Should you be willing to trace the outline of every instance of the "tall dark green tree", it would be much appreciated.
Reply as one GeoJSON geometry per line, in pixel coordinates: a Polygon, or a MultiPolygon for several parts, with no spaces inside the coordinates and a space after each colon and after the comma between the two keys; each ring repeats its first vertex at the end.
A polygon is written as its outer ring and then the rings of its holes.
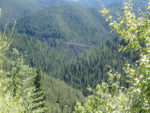
{"type": "Polygon", "coordinates": [[[43,113],[47,112],[46,105],[46,96],[42,88],[42,82],[41,84],[42,80],[41,82],[42,74],[42,72],[40,67],[38,66],[35,70],[35,74],[36,74],[34,78],[34,82],[33,80],[34,84],[33,82],[35,88],[35,92],[34,90],[35,94],[33,96],[33,100],[32,101],[34,105],[32,106],[32,110],[36,113],[43,113]]]}

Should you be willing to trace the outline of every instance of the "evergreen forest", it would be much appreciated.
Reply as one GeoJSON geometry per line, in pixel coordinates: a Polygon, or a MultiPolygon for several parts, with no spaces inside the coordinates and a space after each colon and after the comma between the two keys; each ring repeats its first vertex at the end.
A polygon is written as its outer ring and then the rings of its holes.
{"type": "Polygon", "coordinates": [[[150,113],[150,0],[0,0],[0,113],[150,113]]]}

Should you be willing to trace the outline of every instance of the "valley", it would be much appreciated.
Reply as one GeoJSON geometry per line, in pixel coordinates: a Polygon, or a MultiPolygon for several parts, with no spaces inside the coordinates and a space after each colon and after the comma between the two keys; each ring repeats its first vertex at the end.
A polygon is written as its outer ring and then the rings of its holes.
{"type": "MultiPolygon", "coordinates": [[[[12,81],[8,85],[6,89],[12,87],[10,94],[19,99],[13,106],[18,106],[18,104],[22,98],[26,98],[25,107],[33,112],[40,113],[83,113],[75,111],[79,101],[83,106],[88,96],[94,94],[89,88],[96,88],[97,84],[101,84],[105,82],[109,84],[109,71],[110,71],[122,74],[118,82],[119,86],[124,85],[129,88],[129,84],[124,80],[128,78],[123,68],[126,63],[130,63],[131,67],[135,67],[133,64],[140,59],[140,55],[134,50],[124,51],[119,52],[119,48],[128,44],[125,40],[119,40],[120,35],[118,35],[116,31],[111,32],[109,24],[102,15],[99,10],[101,10],[104,4],[110,11],[110,13],[116,20],[118,12],[120,14],[123,0],[58,0],[0,0],[1,16],[0,20],[1,36],[6,38],[6,43],[11,42],[8,46],[9,49],[4,53],[4,60],[2,57],[1,70],[4,70],[6,81],[12,81]],[[15,29],[13,29],[14,23],[15,25],[15,29]],[[23,93],[29,96],[22,95],[23,93]]],[[[141,0],[137,0],[133,2],[135,5],[135,12],[137,16],[141,16],[137,11],[139,8],[143,11],[147,10],[143,7],[147,0],[139,1],[141,0]]]]}

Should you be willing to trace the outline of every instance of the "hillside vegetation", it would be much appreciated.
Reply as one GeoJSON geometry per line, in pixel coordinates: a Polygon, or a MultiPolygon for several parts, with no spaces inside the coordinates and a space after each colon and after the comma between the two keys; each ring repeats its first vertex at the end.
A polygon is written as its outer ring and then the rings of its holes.
{"type": "Polygon", "coordinates": [[[134,0],[134,7],[129,0],[129,2],[124,2],[124,8],[121,4],[121,0],[103,0],[99,1],[95,0],[23,0],[0,0],[0,7],[2,7],[2,11],[0,36],[0,113],[82,113],[110,113],[114,112],[125,113],[149,113],[149,93],[149,83],[150,57],[149,38],[149,15],[150,9],[149,5],[144,5],[148,0],[134,0]],[[102,11],[101,4],[104,3],[108,10],[105,7],[102,11]],[[139,8],[143,11],[139,13],[139,8]],[[105,20],[104,15],[106,16],[106,22],[105,20]],[[111,33],[111,28],[114,30],[111,33]],[[147,10],[145,6],[148,6],[147,10]]]}
{"type": "Polygon", "coordinates": [[[35,3],[35,0],[0,0],[0,7],[2,10],[1,24],[5,24],[15,20],[26,15],[38,10],[41,8],[40,3],[39,5],[36,1],[35,3]]]}
{"type": "Polygon", "coordinates": [[[102,42],[111,36],[108,29],[107,24],[102,22],[102,18],[97,11],[98,10],[85,8],[78,5],[72,4],[63,4],[65,5],[60,5],[52,6],[50,7],[37,12],[18,20],[16,26],[16,28],[17,32],[22,33],[26,33],[27,35],[37,37],[35,38],[46,39],[50,38],[57,39],[62,39],[65,41],[81,43],[88,44],[98,44],[102,42]]]}

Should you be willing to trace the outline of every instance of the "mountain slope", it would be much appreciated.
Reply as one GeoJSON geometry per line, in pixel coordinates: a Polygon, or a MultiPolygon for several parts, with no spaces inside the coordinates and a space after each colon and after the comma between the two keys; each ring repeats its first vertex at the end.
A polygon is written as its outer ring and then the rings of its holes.
{"type": "Polygon", "coordinates": [[[2,10],[2,15],[1,22],[4,24],[9,22],[10,21],[18,18],[28,14],[41,8],[40,5],[41,4],[39,4],[34,0],[0,0],[0,7],[2,10]]]}
{"type": "Polygon", "coordinates": [[[57,39],[62,39],[65,41],[71,41],[79,43],[92,44],[97,44],[110,37],[110,35],[107,24],[104,22],[101,16],[98,12],[98,10],[85,8],[75,4],[64,4],[60,5],[52,6],[42,10],[18,20],[16,26],[17,32],[21,33],[25,33],[31,36],[37,37],[41,39],[43,38],[46,39],[50,38],[57,39]]]}

